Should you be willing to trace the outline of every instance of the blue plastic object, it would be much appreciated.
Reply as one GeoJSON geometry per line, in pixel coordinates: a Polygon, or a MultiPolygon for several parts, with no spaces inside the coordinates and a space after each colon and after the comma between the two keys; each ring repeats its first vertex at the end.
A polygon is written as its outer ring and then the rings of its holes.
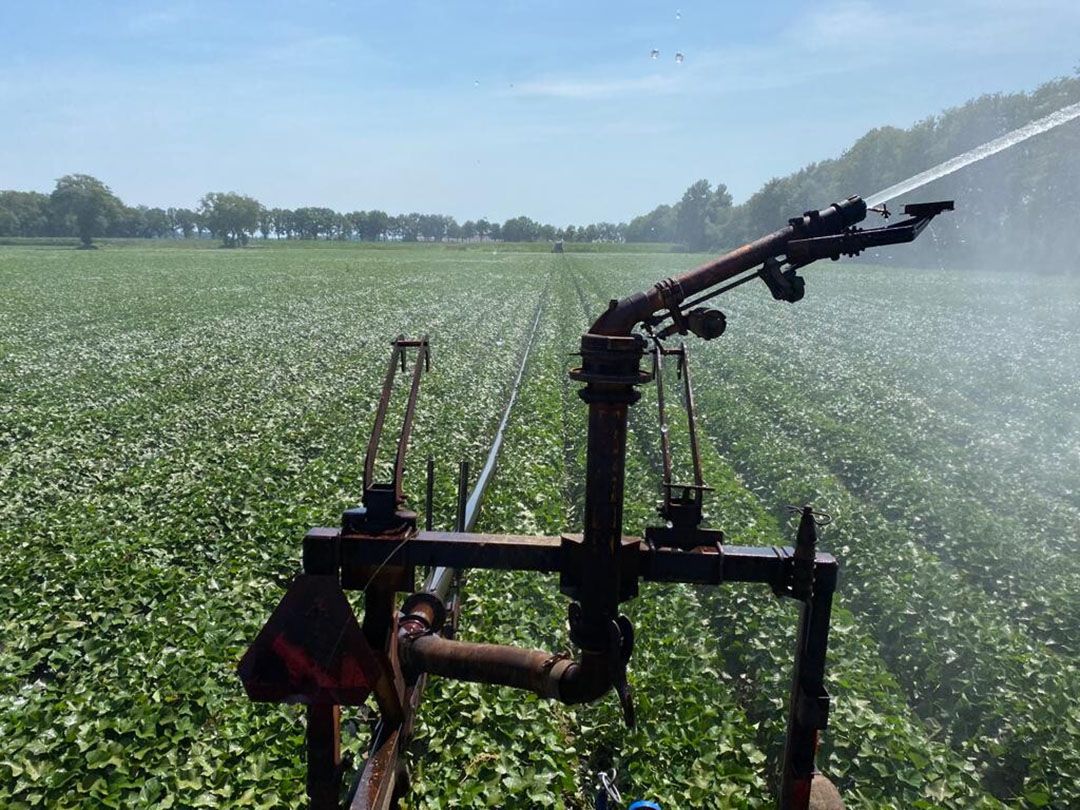
{"type": "Polygon", "coordinates": [[[650,800],[640,800],[634,802],[629,806],[628,810],[662,810],[659,804],[650,800]]]}

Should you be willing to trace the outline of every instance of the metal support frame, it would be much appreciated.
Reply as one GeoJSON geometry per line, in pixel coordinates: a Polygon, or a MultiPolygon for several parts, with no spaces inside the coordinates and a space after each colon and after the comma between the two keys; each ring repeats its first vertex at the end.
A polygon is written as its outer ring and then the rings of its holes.
{"type": "MultiPolygon", "coordinates": [[[[827,723],[829,699],[823,683],[829,619],[839,565],[831,554],[815,551],[808,561],[802,543],[792,547],[707,546],[691,551],[646,546],[639,538],[622,537],[613,563],[624,580],[719,585],[730,581],[766,584],[775,594],[796,599],[802,604],[788,722],[788,739],[782,768],[781,807],[806,809],[819,733],[827,723]]],[[[311,529],[305,538],[305,556],[325,561],[335,548],[342,581],[351,579],[350,570],[366,571],[381,563],[386,579],[395,580],[398,572],[424,565],[435,569],[479,568],[557,573],[574,579],[574,592],[581,592],[580,565],[586,548],[583,536],[554,537],[472,534],[419,531],[405,543],[393,537],[347,535],[333,527],[311,529]]],[[[439,634],[446,619],[445,603],[439,595],[419,591],[404,602],[397,625],[396,642],[403,671],[417,677],[428,673],[476,682],[517,686],[547,698],[566,700],[560,685],[574,663],[548,652],[449,640],[439,634]]],[[[382,795],[371,772],[395,773],[401,748],[408,736],[403,723],[391,724],[384,720],[350,807],[385,807],[378,803],[364,804],[359,797],[382,795]]],[[[379,592],[378,601],[384,604],[393,594],[369,587],[366,593],[379,592]]],[[[601,677],[601,694],[613,685],[601,677]]]]}
{"type": "Polygon", "coordinates": [[[340,752],[340,708],[375,695],[381,713],[369,753],[347,800],[350,810],[391,807],[408,784],[402,756],[428,673],[521,688],[568,703],[588,702],[616,690],[628,725],[634,724],[634,708],[626,673],[635,633],[618,606],[637,595],[639,581],[698,583],[757,582],[802,603],[779,794],[781,810],[808,810],[819,732],[826,727],[830,702],[824,683],[830,614],[838,567],[835,558],[816,550],[818,514],[803,506],[795,547],[727,547],[720,531],[699,528],[703,491],[686,350],[663,350],[660,338],[691,332],[708,341],[723,334],[726,320],[720,311],[693,307],[756,277],[763,280],[777,300],[801,300],[805,281],[794,272],[814,260],[915,239],[934,216],[953,207],[951,202],[907,206],[908,220],[866,232],[855,227],[868,213],[864,200],[853,197],[790,220],[787,227],[646,291],[612,302],[581,339],[581,367],[570,372],[588,409],[587,466],[583,534],[552,537],[470,534],[471,521],[493,462],[490,458],[477,491],[467,499],[468,466],[460,470],[456,533],[430,531],[434,467],[428,464],[425,530],[419,530],[417,516],[404,508],[402,477],[422,370],[431,364],[427,340],[395,339],[364,464],[364,505],[344,512],[340,528],[316,528],[304,537],[304,569],[240,663],[240,675],[251,699],[307,703],[308,794],[313,808],[338,808],[344,764],[340,752]],[[569,597],[569,636],[579,649],[577,660],[541,651],[455,640],[459,571],[470,568],[559,572],[561,591],[569,597]],[[694,485],[673,485],[667,435],[662,438],[664,505],[672,527],[647,529],[645,539],[622,536],[628,410],[639,398],[637,387],[657,377],[661,423],[665,422],[660,362],[665,354],[679,354],[689,419],[694,485]],[[397,370],[406,371],[406,349],[418,348],[390,483],[374,482],[375,462],[397,370]],[[361,630],[342,591],[364,590],[365,611],[361,630]],[[654,340],[653,374],[639,368],[647,344],[640,327],[654,340]],[[416,566],[430,569],[421,588],[414,587],[416,566]],[[682,513],[672,489],[686,489],[682,513]],[[398,610],[397,593],[411,593],[398,610]]]}

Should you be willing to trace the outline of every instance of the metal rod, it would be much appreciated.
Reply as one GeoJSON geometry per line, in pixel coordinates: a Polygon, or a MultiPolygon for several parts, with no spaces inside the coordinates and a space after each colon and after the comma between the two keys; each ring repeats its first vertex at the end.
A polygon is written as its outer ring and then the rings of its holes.
{"type": "Polygon", "coordinates": [[[425,529],[429,531],[433,530],[433,502],[434,480],[434,461],[433,457],[429,455],[426,461],[426,485],[425,508],[425,529]]]}
{"type": "Polygon", "coordinates": [[[375,420],[369,440],[364,463],[363,486],[365,492],[373,482],[375,462],[391,394],[393,382],[402,350],[400,342],[404,337],[400,335],[392,343],[393,347],[384,380],[376,413],[375,420]]]}
{"type": "MultiPolygon", "coordinates": [[[[496,434],[477,482],[470,494],[468,489],[469,467],[468,461],[462,461],[459,470],[457,505],[454,528],[456,532],[467,532],[472,530],[477,519],[484,494],[494,471],[511,411],[516,401],[521,382],[536,336],[543,305],[538,305],[527,345],[511,390],[511,394],[504,408],[496,434]]],[[[420,590],[437,597],[444,603],[456,591],[461,579],[461,570],[450,566],[437,566],[430,571],[420,590]]],[[[427,528],[431,530],[430,522],[427,528]]]]}
{"type": "Polygon", "coordinates": [[[307,791],[311,810],[334,810],[338,809],[342,780],[340,738],[340,707],[328,704],[314,704],[307,707],[307,726],[305,734],[307,751],[307,791]]]}
{"type": "Polygon", "coordinates": [[[661,447],[663,474],[662,484],[664,488],[663,493],[666,500],[669,496],[672,474],[669,435],[669,431],[666,421],[664,393],[662,360],[663,354],[660,342],[654,340],[653,359],[654,378],[656,385],[661,441],[661,447]]]}
{"type": "Polygon", "coordinates": [[[394,472],[394,480],[396,501],[400,503],[404,500],[403,485],[403,478],[406,454],[413,424],[422,371],[426,368],[429,362],[428,336],[426,334],[422,339],[415,361],[410,390],[398,443],[394,472]]]}
{"type": "Polygon", "coordinates": [[[496,434],[474,488],[468,498],[464,512],[463,531],[471,531],[478,517],[481,502],[494,471],[512,409],[516,401],[528,359],[535,341],[535,337],[543,309],[542,304],[537,306],[530,333],[529,342],[525,350],[497,429],[496,434]]]}
{"type": "Polygon", "coordinates": [[[691,309],[705,302],[722,294],[758,278],[758,272],[755,268],[745,276],[730,283],[708,292],[689,302],[683,304],[684,309],[691,309]]]}
{"type": "MultiPolygon", "coordinates": [[[[544,572],[561,572],[563,563],[562,549],[563,538],[542,536],[467,534],[421,531],[405,545],[397,539],[365,538],[364,542],[343,544],[340,552],[342,568],[383,564],[387,566],[444,566],[450,568],[481,568],[495,570],[526,570],[544,572]]],[[[794,549],[790,547],[762,547],[724,546],[722,554],[706,547],[693,552],[664,548],[651,549],[641,543],[635,563],[639,578],[645,581],[715,584],[725,581],[759,582],[775,585],[783,582],[794,557],[794,549]]],[[[833,555],[818,551],[813,564],[820,575],[821,568],[837,567],[833,555]]],[[[321,527],[309,530],[308,537],[314,539],[338,536],[337,528],[321,527]]],[[[622,545],[640,543],[640,539],[626,537],[622,545]]]]}
{"type": "Polygon", "coordinates": [[[801,507],[802,514],[797,532],[790,587],[787,593],[801,601],[800,617],[792,679],[784,754],[781,770],[780,810],[808,810],[819,734],[826,727],[829,708],[829,698],[824,685],[824,676],[832,598],[836,583],[836,566],[816,566],[817,521],[812,506],[801,507]]]}
{"type": "Polygon", "coordinates": [[[398,772],[397,763],[401,738],[402,725],[382,722],[377,727],[372,745],[357,782],[355,793],[349,806],[350,810],[386,810],[392,806],[396,792],[398,772]]]}
{"type": "Polygon", "coordinates": [[[808,810],[812,780],[816,771],[815,762],[819,732],[827,726],[828,696],[824,686],[824,675],[833,590],[816,581],[813,597],[802,604],[792,685],[785,747],[781,775],[781,788],[779,806],[782,810],[808,810]]]}
{"type": "Polygon", "coordinates": [[[699,487],[704,486],[703,476],[696,430],[695,407],[689,367],[689,352],[685,345],[681,345],[680,368],[684,382],[684,398],[687,414],[690,443],[695,485],[699,487]]]}
{"type": "Polygon", "coordinates": [[[466,520],[466,513],[468,494],[469,462],[463,459],[459,464],[459,469],[457,499],[457,503],[454,528],[455,532],[465,532],[466,520]]]}

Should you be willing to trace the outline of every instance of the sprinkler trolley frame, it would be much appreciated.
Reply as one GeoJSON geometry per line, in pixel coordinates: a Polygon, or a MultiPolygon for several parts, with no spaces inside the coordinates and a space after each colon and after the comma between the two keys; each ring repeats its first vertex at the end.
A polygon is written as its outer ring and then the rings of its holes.
{"type": "MultiPolygon", "coordinates": [[[[402,479],[422,373],[431,364],[428,338],[394,340],[364,466],[363,506],[344,511],[340,527],[310,529],[303,541],[303,568],[239,664],[239,674],[251,700],[300,703],[307,707],[307,790],[311,808],[389,808],[409,789],[404,755],[428,675],[516,687],[569,704],[587,703],[615,690],[628,726],[636,723],[627,666],[633,651],[634,629],[618,606],[638,595],[639,581],[718,585],[728,582],[757,582],[801,604],[779,792],[781,810],[808,810],[819,735],[830,714],[825,672],[830,614],[839,566],[834,556],[817,550],[817,529],[827,518],[803,505],[793,547],[728,547],[720,530],[702,528],[702,498],[708,489],[701,477],[687,349],[666,347],[662,341],[675,333],[713,339],[724,332],[725,316],[701,303],[754,278],[761,278],[777,300],[799,301],[805,285],[796,270],[818,259],[854,255],[867,248],[912,241],[939,212],[952,209],[952,202],[907,206],[907,220],[867,231],[855,227],[868,213],[864,200],[853,198],[792,219],[785,228],[643,292],[612,302],[581,340],[581,365],[570,372],[589,411],[583,532],[555,537],[477,534],[469,531],[476,514],[466,515],[467,465],[460,467],[456,532],[432,531],[433,463],[428,459],[425,529],[405,504],[402,479]],[[559,573],[561,592],[569,598],[569,637],[578,651],[576,659],[565,654],[457,640],[460,572],[472,568],[559,573]],[[662,429],[663,499],[658,510],[667,525],[648,528],[643,538],[622,535],[628,410],[639,398],[638,386],[657,380],[660,426],[666,426],[661,367],[665,356],[676,356],[682,378],[694,475],[693,484],[673,484],[667,431],[662,429]],[[341,803],[350,764],[341,754],[341,706],[360,706],[373,694],[379,714],[367,756],[341,803]],[[408,352],[416,351],[391,482],[374,482],[375,462],[397,371],[406,372],[408,352]],[[363,591],[363,622],[357,622],[344,591],[363,591]],[[416,585],[416,567],[428,568],[421,586],[416,585]],[[643,370],[640,363],[651,348],[652,368],[643,370]]],[[[469,502],[478,504],[488,479],[484,476],[469,502]]]]}

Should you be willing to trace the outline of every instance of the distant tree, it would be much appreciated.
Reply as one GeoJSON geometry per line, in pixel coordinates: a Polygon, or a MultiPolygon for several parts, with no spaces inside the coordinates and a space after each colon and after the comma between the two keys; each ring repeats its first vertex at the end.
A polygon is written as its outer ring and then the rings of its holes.
{"type": "Polygon", "coordinates": [[[757,236],[771,232],[785,223],[786,217],[799,213],[789,206],[790,190],[782,178],[772,178],[760,189],[751,196],[742,206],[745,218],[744,231],[737,241],[744,242],[757,236]]]}
{"type": "Polygon", "coordinates": [[[143,236],[145,228],[145,213],[148,209],[144,206],[131,207],[121,204],[116,213],[111,220],[106,235],[113,237],[134,238],[143,236]]]}
{"type": "Polygon", "coordinates": [[[111,224],[120,216],[123,206],[120,201],[105,184],[90,175],[76,174],[64,176],[57,181],[56,187],[50,196],[50,206],[55,217],[59,220],[70,225],[86,249],[92,245],[92,239],[107,232],[111,224]]]}
{"type": "Polygon", "coordinates": [[[142,216],[141,231],[139,235],[148,238],[161,239],[169,236],[173,233],[170,218],[167,211],[159,207],[148,208],[140,206],[142,216]]]}
{"type": "Polygon", "coordinates": [[[189,239],[195,230],[195,213],[189,209],[183,208],[171,208],[167,210],[167,216],[172,230],[174,234],[178,232],[185,239],[189,239]]]}
{"type": "Polygon", "coordinates": [[[286,239],[292,239],[295,232],[295,218],[293,210],[276,208],[273,211],[273,228],[279,239],[283,234],[286,239]]]}
{"type": "Polygon", "coordinates": [[[447,223],[446,218],[440,215],[432,214],[425,214],[418,217],[416,229],[417,227],[417,234],[427,240],[436,241],[441,241],[446,237],[447,227],[447,223]]]}
{"type": "Polygon", "coordinates": [[[658,206],[649,213],[633,218],[625,229],[625,238],[627,242],[675,242],[675,211],[673,207],[667,204],[658,206]]]}
{"type": "Polygon", "coordinates": [[[414,212],[412,213],[399,215],[397,218],[397,229],[399,236],[402,241],[413,242],[417,241],[420,234],[420,222],[421,214],[414,212]]]}
{"type": "Polygon", "coordinates": [[[539,227],[537,223],[531,219],[525,216],[521,216],[509,219],[501,226],[501,237],[504,241],[513,242],[520,242],[533,241],[537,238],[539,227]]]}
{"type": "Polygon", "coordinates": [[[708,181],[703,179],[694,183],[687,189],[678,205],[676,217],[676,239],[692,251],[701,251],[707,247],[706,232],[706,219],[712,192],[708,181]]]}
{"type": "Polygon", "coordinates": [[[705,237],[707,245],[713,248],[728,245],[734,246],[729,234],[733,207],[733,199],[724,183],[718,183],[711,195],[706,213],[706,230],[705,237]]]}
{"type": "Polygon", "coordinates": [[[351,219],[345,214],[339,213],[334,214],[331,233],[334,238],[340,241],[345,241],[351,238],[353,231],[351,219]]]}
{"type": "Polygon", "coordinates": [[[367,214],[363,211],[353,211],[342,215],[346,221],[350,239],[364,239],[363,235],[367,214]]]}
{"type": "Polygon", "coordinates": [[[338,214],[328,207],[303,207],[293,210],[293,220],[296,231],[301,239],[317,239],[321,237],[330,238],[334,235],[338,214]]]}
{"type": "Polygon", "coordinates": [[[626,227],[609,222],[600,222],[595,225],[596,232],[594,241],[613,243],[622,241],[622,228],[626,227]]]}
{"type": "Polygon", "coordinates": [[[485,237],[491,234],[492,227],[490,222],[485,218],[479,218],[475,224],[477,236],[482,242],[485,237]]]}
{"type": "Polygon", "coordinates": [[[182,208],[177,210],[175,221],[185,239],[190,238],[197,229],[198,223],[198,219],[194,211],[186,208],[182,208]]]}
{"type": "Polygon", "coordinates": [[[246,245],[251,234],[256,231],[262,211],[262,205],[254,198],[233,192],[212,192],[205,195],[200,202],[200,214],[205,225],[212,235],[222,239],[224,247],[234,247],[238,245],[246,245]]]}
{"type": "Polygon", "coordinates": [[[50,196],[38,192],[0,191],[0,236],[22,236],[27,237],[50,235],[50,196]]]}
{"type": "Polygon", "coordinates": [[[367,213],[362,238],[372,241],[382,240],[387,238],[390,227],[390,217],[386,212],[379,210],[372,210],[367,213]]]}
{"type": "Polygon", "coordinates": [[[274,219],[273,214],[273,210],[260,206],[260,210],[257,222],[257,226],[263,240],[267,240],[274,229],[273,226],[274,219]]]}

